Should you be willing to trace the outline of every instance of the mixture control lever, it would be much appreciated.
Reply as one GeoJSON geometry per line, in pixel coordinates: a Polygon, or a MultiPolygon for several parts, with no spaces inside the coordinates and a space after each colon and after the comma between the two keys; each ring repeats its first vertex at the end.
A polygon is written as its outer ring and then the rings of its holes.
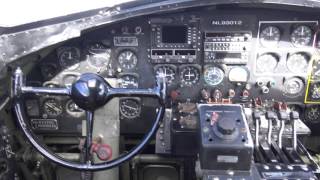
{"type": "Polygon", "coordinates": [[[271,145],[272,141],[272,132],[273,124],[272,126],[273,120],[274,122],[277,118],[276,114],[272,111],[267,111],[266,116],[266,117],[268,121],[268,129],[267,140],[269,145],[271,145]]]}
{"type": "Polygon", "coordinates": [[[256,129],[255,130],[255,144],[257,148],[259,145],[259,137],[260,125],[261,117],[262,113],[258,110],[254,110],[253,114],[253,118],[255,122],[256,129]]]}
{"type": "Polygon", "coordinates": [[[287,112],[282,110],[280,110],[278,114],[278,115],[280,122],[280,129],[278,133],[278,145],[281,150],[282,148],[282,138],[285,125],[285,121],[288,121],[289,120],[289,116],[287,112]]]}
{"type": "Polygon", "coordinates": [[[291,123],[292,127],[292,141],[293,149],[296,150],[297,146],[297,138],[296,125],[296,121],[300,119],[299,117],[299,113],[296,111],[292,111],[290,114],[291,123]]]}

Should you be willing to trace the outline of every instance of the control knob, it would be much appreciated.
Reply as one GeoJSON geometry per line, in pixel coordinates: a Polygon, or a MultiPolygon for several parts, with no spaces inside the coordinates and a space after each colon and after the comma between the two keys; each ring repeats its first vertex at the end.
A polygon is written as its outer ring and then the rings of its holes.
{"type": "Polygon", "coordinates": [[[219,120],[217,124],[217,128],[220,133],[224,135],[231,135],[235,132],[236,126],[236,124],[234,120],[230,118],[227,118],[219,120]]]}

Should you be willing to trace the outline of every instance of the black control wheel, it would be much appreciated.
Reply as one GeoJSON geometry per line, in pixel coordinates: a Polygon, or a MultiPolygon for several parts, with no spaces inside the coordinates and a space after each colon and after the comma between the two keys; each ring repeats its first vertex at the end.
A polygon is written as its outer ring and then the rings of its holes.
{"type": "Polygon", "coordinates": [[[113,88],[99,75],[91,73],[82,74],[78,80],[74,82],[71,88],[57,88],[35,87],[29,87],[24,85],[24,77],[21,69],[19,68],[15,71],[13,87],[14,99],[14,111],[19,125],[29,141],[42,155],[53,162],[68,168],[79,170],[91,171],[95,171],[109,169],[118,166],[124,162],[129,160],[141,151],[143,148],[150,140],[157,129],[160,121],[163,117],[165,110],[165,98],[166,86],[164,80],[158,79],[156,88],[150,89],[133,89],[113,88]],[[151,128],[146,134],[140,143],[127,153],[120,156],[113,160],[96,164],[91,161],[92,158],[90,153],[90,149],[92,145],[92,137],[94,113],[95,110],[103,106],[111,99],[115,97],[133,97],[150,97],[158,99],[160,106],[157,111],[156,119],[151,128]],[[23,106],[21,95],[26,93],[45,94],[68,96],[82,109],[86,110],[87,129],[85,149],[85,162],[76,162],[67,160],[60,157],[51,151],[46,145],[42,144],[25,121],[26,117],[23,106]]]}

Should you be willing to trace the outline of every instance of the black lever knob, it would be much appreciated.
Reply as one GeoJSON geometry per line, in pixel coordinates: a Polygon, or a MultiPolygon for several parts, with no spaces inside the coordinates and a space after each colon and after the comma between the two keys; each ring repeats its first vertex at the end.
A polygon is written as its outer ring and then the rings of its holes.
{"type": "Polygon", "coordinates": [[[299,117],[299,113],[296,111],[292,111],[290,114],[290,118],[293,120],[297,120],[301,117],[299,117]]]}
{"type": "Polygon", "coordinates": [[[253,117],[255,120],[260,119],[261,119],[261,117],[262,113],[260,111],[256,110],[253,112],[253,117]]]}
{"type": "Polygon", "coordinates": [[[267,119],[272,120],[276,119],[277,118],[276,114],[272,111],[267,111],[266,116],[267,119]]]}
{"type": "Polygon", "coordinates": [[[289,114],[285,111],[279,111],[278,116],[279,114],[279,119],[282,120],[289,120],[289,114]]]}
{"type": "Polygon", "coordinates": [[[81,108],[85,110],[95,110],[105,104],[107,100],[107,96],[110,86],[101,76],[91,73],[88,73],[81,75],[79,79],[72,85],[71,90],[71,97],[74,102],[81,108]]]}

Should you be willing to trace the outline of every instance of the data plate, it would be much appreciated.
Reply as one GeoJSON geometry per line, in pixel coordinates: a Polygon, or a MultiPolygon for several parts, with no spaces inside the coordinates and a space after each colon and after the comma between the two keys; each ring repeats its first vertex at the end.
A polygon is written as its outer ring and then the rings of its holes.
{"type": "Polygon", "coordinates": [[[114,45],[117,46],[138,46],[138,38],[133,36],[129,37],[122,37],[116,36],[118,37],[114,37],[114,45]]]}
{"type": "Polygon", "coordinates": [[[57,130],[59,129],[57,120],[55,119],[31,119],[31,125],[34,130],[57,130]]]}

